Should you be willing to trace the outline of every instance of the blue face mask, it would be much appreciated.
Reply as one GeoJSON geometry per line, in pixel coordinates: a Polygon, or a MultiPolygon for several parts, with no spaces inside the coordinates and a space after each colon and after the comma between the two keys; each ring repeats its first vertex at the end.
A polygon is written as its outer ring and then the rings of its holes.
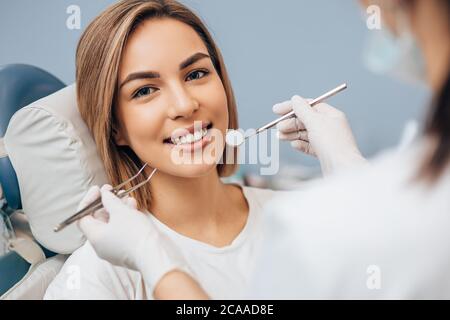
{"type": "MultiPolygon", "coordinates": [[[[401,31],[397,37],[385,26],[380,30],[370,30],[371,36],[366,46],[364,54],[364,61],[367,67],[373,72],[379,74],[385,74],[393,76],[407,82],[416,83],[425,83],[426,79],[426,71],[424,58],[415,38],[409,30],[406,23],[399,23],[400,31],[401,31]]],[[[397,19],[397,22],[402,22],[406,19],[397,19]]]]}

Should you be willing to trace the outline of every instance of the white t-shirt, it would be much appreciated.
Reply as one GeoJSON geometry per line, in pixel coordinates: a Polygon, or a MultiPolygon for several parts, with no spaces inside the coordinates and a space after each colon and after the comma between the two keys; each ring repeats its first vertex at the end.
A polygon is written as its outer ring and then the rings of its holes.
{"type": "MultiPolygon", "coordinates": [[[[262,216],[264,203],[272,198],[276,192],[271,190],[243,187],[243,192],[249,206],[249,213],[246,224],[243,229],[230,245],[219,248],[184,236],[171,229],[158,220],[152,215],[148,215],[150,219],[154,220],[158,229],[168,235],[183,252],[191,269],[197,277],[197,281],[212,299],[237,299],[245,297],[258,251],[262,241],[262,216]]],[[[68,259],[60,272],[47,289],[44,299],[153,299],[152,294],[142,278],[140,273],[126,268],[114,266],[108,262],[99,258],[88,241],[84,245],[75,251],[68,259]]]]}

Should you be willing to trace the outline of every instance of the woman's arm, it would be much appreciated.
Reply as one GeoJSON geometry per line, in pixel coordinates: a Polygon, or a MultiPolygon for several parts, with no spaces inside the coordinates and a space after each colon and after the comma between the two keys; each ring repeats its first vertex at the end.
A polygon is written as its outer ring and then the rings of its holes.
{"type": "Polygon", "coordinates": [[[187,274],[183,272],[178,270],[174,270],[164,275],[155,287],[154,294],[154,299],[177,300],[205,300],[210,299],[206,293],[196,281],[192,277],[187,274]]]}

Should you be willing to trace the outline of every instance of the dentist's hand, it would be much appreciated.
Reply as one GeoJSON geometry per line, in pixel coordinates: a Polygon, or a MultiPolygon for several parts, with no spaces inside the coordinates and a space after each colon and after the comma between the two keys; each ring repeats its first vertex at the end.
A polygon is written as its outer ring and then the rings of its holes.
{"type": "Polygon", "coordinates": [[[321,164],[324,175],[330,174],[342,168],[367,162],[360,153],[345,115],[342,111],[334,108],[327,104],[323,103],[318,104],[313,107],[309,105],[308,101],[298,96],[294,96],[291,100],[278,104],[274,105],[273,110],[277,115],[283,115],[294,109],[296,117],[288,119],[278,123],[279,139],[291,141],[291,146],[296,149],[310,155],[317,156],[321,164]]]}
{"type": "Polygon", "coordinates": [[[158,231],[151,219],[136,209],[136,201],[132,198],[119,199],[109,191],[110,186],[104,186],[101,190],[95,185],[87,193],[81,202],[79,207],[83,207],[95,200],[101,193],[104,209],[97,211],[93,216],[89,215],[81,219],[78,224],[80,228],[94,248],[100,258],[107,260],[115,265],[126,267],[141,272],[144,280],[153,290],[165,274],[176,270],[191,274],[186,262],[179,249],[174,246],[170,239],[158,231]]]}

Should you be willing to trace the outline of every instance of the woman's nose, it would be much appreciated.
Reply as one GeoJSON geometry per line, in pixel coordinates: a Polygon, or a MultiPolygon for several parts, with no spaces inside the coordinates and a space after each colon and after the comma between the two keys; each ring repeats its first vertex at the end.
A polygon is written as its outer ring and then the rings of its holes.
{"type": "Polygon", "coordinates": [[[193,95],[191,95],[189,91],[184,88],[179,88],[173,93],[172,106],[169,112],[169,116],[171,119],[175,119],[179,117],[187,118],[191,117],[194,112],[199,108],[199,103],[197,99],[195,99],[193,95]]]}

